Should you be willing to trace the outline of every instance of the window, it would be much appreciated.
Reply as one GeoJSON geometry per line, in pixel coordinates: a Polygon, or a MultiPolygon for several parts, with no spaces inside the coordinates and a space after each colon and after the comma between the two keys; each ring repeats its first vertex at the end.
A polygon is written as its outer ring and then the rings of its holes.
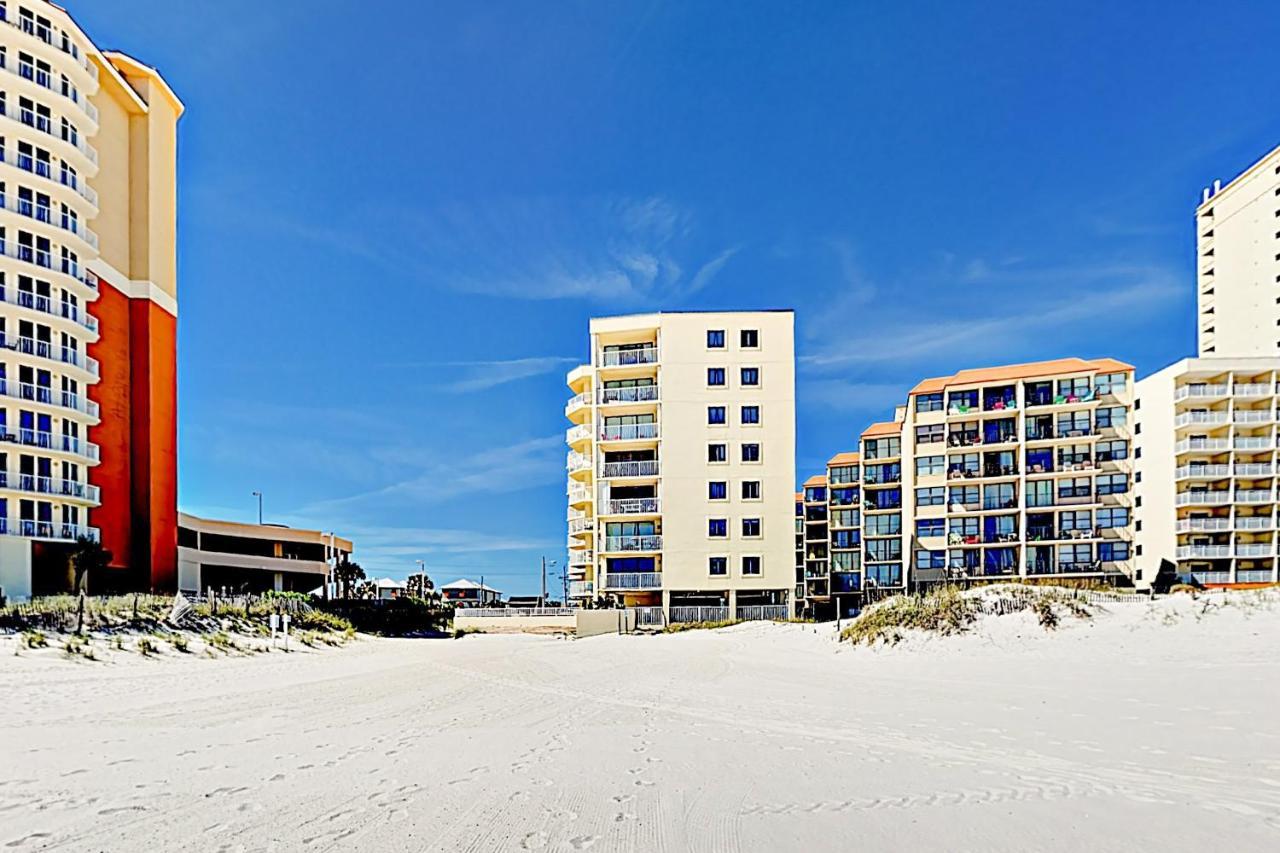
{"type": "Polygon", "coordinates": [[[723,349],[725,346],[725,334],[724,330],[707,330],[707,349],[723,349]]]}
{"type": "Polygon", "coordinates": [[[761,536],[761,521],[757,518],[744,518],[742,521],[742,536],[749,538],[755,538],[761,536]]]}
{"type": "Polygon", "coordinates": [[[900,447],[901,439],[897,436],[877,439],[869,439],[864,442],[865,452],[864,459],[874,459],[896,457],[900,455],[900,447]]]}
{"type": "Polygon", "coordinates": [[[741,458],[743,462],[760,462],[760,445],[757,443],[744,443],[741,447],[741,458]]]}
{"type": "Polygon", "coordinates": [[[857,510],[834,510],[831,515],[831,527],[858,527],[860,524],[860,512],[857,510]]]}
{"type": "Polygon", "coordinates": [[[917,550],[915,565],[917,569],[940,569],[945,567],[945,559],[946,555],[944,551],[917,550]]]}
{"type": "Polygon", "coordinates": [[[869,536],[897,536],[901,531],[901,516],[897,512],[892,514],[867,516],[865,520],[864,533],[869,536]]]}
{"type": "Polygon", "coordinates": [[[1110,374],[1101,374],[1095,377],[1095,387],[1098,395],[1114,394],[1123,391],[1126,386],[1126,374],[1122,373],[1114,373],[1110,374]]]}
{"type": "Polygon", "coordinates": [[[916,397],[916,412],[924,412],[943,411],[943,393],[935,393],[933,394],[921,394],[916,397]]]}
{"type": "Polygon", "coordinates": [[[741,492],[743,500],[759,500],[761,496],[761,485],[760,481],[745,480],[741,484],[741,492]]]}
{"type": "Polygon", "coordinates": [[[860,536],[858,531],[854,530],[838,530],[832,531],[831,538],[831,543],[833,548],[846,549],[857,547],[860,543],[860,536]]]}
{"type": "Polygon", "coordinates": [[[727,558],[722,556],[714,556],[709,558],[708,567],[710,576],[723,576],[727,574],[727,558]]]}
{"type": "Polygon", "coordinates": [[[742,349],[755,349],[759,348],[759,335],[758,330],[752,329],[743,329],[740,334],[740,344],[742,349]]]}
{"type": "Polygon", "coordinates": [[[708,425],[725,425],[727,421],[726,410],[726,406],[710,406],[708,409],[707,421],[708,425]]]}
{"type": "Polygon", "coordinates": [[[929,425],[916,427],[915,434],[917,444],[926,444],[943,442],[945,439],[945,426],[942,424],[929,425]]]}
{"type": "Polygon", "coordinates": [[[859,479],[859,469],[857,465],[833,467],[829,470],[829,482],[832,484],[844,484],[857,483],[859,479]]]}
{"type": "Polygon", "coordinates": [[[944,456],[926,456],[924,457],[918,457],[916,461],[916,469],[917,476],[939,475],[943,473],[945,462],[944,456]]]}
{"type": "Polygon", "coordinates": [[[724,368],[707,368],[707,382],[708,386],[717,387],[723,387],[726,383],[726,372],[724,368]]]}
{"type": "Polygon", "coordinates": [[[1109,427],[1122,425],[1126,423],[1127,415],[1126,407],[1106,407],[1097,409],[1095,420],[1095,424],[1099,429],[1109,427]]]}
{"type": "Polygon", "coordinates": [[[1099,476],[1096,481],[1096,493],[1099,495],[1118,494],[1128,492],[1128,477],[1124,474],[1112,474],[1099,476]]]}
{"type": "Polygon", "coordinates": [[[718,501],[727,500],[727,483],[724,481],[710,481],[708,484],[708,499],[718,501]]]}
{"type": "Polygon", "coordinates": [[[1122,440],[1100,441],[1096,446],[1096,457],[1098,462],[1105,462],[1126,459],[1128,456],[1128,443],[1122,440]]]}
{"type": "Polygon", "coordinates": [[[741,370],[741,385],[745,387],[757,387],[760,383],[759,368],[751,367],[743,367],[741,370]]]}
{"type": "Polygon", "coordinates": [[[901,539],[884,539],[872,540],[867,543],[867,559],[876,562],[883,562],[900,560],[902,555],[902,546],[901,539]]]}
{"type": "Polygon", "coordinates": [[[916,522],[916,536],[919,538],[942,537],[945,533],[944,519],[923,519],[916,522]]]}
{"type": "Polygon", "coordinates": [[[741,564],[742,575],[747,576],[757,576],[761,574],[761,558],[758,556],[743,556],[741,564]]]}
{"type": "Polygon", "coordinates": [[[1122,561],[1129,559],[1129,543],[1126,541],[1117,541],[1115,542],[1103,542],[1098,544],[1098,559],[1103,562],[1122,561]]]}
{"type": "Polygon", "coordinates": [[[921,488],[916,488],[916,503],[917,507],[931,506],[942,506],[945,502],[944,487],[921,488]]]}
{"type": "Polygon", "coordinates": [[[760,423],[760,407],[754,405],[750,406],[742,406],[740,415],[742,425],[756,425],[760,423]]]}
{"type": "Polygon", "coordinates": [[[712,538],[727,538],[727,520],[722,518],[718,519],[709,519],[708,526],[708,536],[712,538]]]}
{"type": "Polygon", "coordinates": [[[708,444],[708,454],[707,458],[709,463],[723,463],[727,462],[727,445],[722,443],[708,444]]]}
{"type": "Polygon", "coordinates": [[[1099,528],[1121,528],[1129,526],[1129,510],[1126,508],[1104,508],[1097,511],[1097,522],[1099,528]]]}

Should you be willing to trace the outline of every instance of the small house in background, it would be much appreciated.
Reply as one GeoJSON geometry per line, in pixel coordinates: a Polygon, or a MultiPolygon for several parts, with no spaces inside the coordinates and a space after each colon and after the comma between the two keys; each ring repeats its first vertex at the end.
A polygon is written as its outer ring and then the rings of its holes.
{"type": "Polygon", "coordinates": [[[466,579],[460,579],[449,584],[443,585],[440,589],[443,601],[456,607],[482,607],[497,606],[501,604],[501,592],[479,583],[466,579]]]}
{"type": "Polygon", "coordinates": [[[406,584],[402,581],[398,581],[385,577],[383,578],[376,578],[369,581],[375,592],[374,598],[381,600],[388,600],[398,598],[405,595],[406,584]]]}

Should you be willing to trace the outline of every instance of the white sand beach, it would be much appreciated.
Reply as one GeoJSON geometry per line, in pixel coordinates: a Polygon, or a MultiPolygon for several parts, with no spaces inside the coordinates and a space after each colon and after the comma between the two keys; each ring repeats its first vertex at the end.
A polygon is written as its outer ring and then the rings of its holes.
{"type": "Polygon", "coordinates": [[[1275,850],[1280,838],[1280,606],[1212,609],[1180,595],[1155,605],[1117,605],[1091,623],[1073,623],[1048,636],[1028,614],[986,620],[973,636],[912,640],[892,650],[838,647],[829,626],[747,624],[713,632],[573,640],[518,636],[470,636],[457,641],[363,640],[340,650],[205,660],[174,654],[97,663],[0,650],[0,848],[82,851],[476,851],[537,849],[563,851],[1066,850],[1275,850]]]}

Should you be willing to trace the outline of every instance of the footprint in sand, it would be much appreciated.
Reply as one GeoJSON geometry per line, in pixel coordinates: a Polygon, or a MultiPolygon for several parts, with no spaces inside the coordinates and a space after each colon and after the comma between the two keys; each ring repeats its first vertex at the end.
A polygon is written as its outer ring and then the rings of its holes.
{"type": "Polygon", "coordinates": [[[612,797],[612,799],[615,803],[622,804],[634,800],[636,796],[629,794],[620,794],[612,797]]]}
{"type": "Polygon", "coordinates": [[[621,823],[630,820],[636,820],[636,815],[629,813],[619,813],[615,815],[615,822],[621,823]]]}
{"type": "Polygon", "coordinates": [[[536,831],[527,834],[521,841],[521,846],[525,849],[532,850],[541,849],[547,846],[549,838],[548,833],[541,831],[536,831]]]}
{"type": "Polygon", "coordinates": [[[42,832],[35,832],[11,841],[6,844],[6,847],[14,848],[22,846],[30,842],[35,842],[52,837],[50,833],[42,832]]]}
{"type": "Polygon", "coordinates": [[[579,836],[569,839],[569,845],[576,850],[585,850],[591,847],[598,839],[596,836],[586,835],[584,836],[579,836]]]}

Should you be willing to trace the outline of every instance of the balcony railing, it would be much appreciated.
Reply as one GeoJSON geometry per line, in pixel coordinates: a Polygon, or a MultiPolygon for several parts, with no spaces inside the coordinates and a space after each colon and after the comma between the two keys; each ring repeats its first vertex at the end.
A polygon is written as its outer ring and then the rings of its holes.
{"type": "Polygon", "coordinates": [[[1234,520],[1234,527],[1239,530],[1272,530],[1275,526],[1275,520],[1269,515],[1260,515],[1258,516],[1237,516],[1234,520]]]}
{"type": "Polygon", "coordinates": [[[1231,466],[1224,464],[1208,464],[1206,465],[1193,465],[1181,466],[1175,469],[1175,479],[1226,477],[1230,475],[1231,466]]]}
{"type": "Polygon", "coordinates": [[[1232,415],[1232,421],[1235,423],[1266,423],[1274,420],[1275,416],[1273,410],[1235,410],[1232,415]]]}
{"type": "Polygon", "coordinates": [[[46,386],[15,382],[0,376],[0,396],[57,406],[76,411],[92,418],[98,418],[100,411],[97,403],[82,396],[65,391],[57,391],[46,386]]]}
{"type": "Polygon", "coordinates": [[[1264,436],[1238,436],[1234,438],[1232,446],[1237,450],[1267,450],[1272,449],[1276,442],[1272,438],[1264,436]]]}
{"type": "Polygon", "coordinates": [[[603,551],[612,552],[639,552],[660,551],[662,547],[662,535],[640,535],[638,536],[607,536],[604,541],[603,551]]]}
{"type": "Polygon", "coordinates": [[[713,622],[729,620],[730,608],[726,606],[671,606],[670,611],[670,621],[674,623],[699,622],[713,622]]]}
{"type": "MultiPolygon", "coordinates": [[[[0,105],[0,114],[49,136],[53,140],[63,142],[74,148],[95,167],[98,163],[97,151],[87,144],[79,133],[68,135],[55,131],[55,125],[52,117],[33,110],[20,107],[10,112],[0,105]]],[[[31,65],[19,61],[18,68],[18,76],[35,82],[43,72],[31,65]]],[[[4,67],[8,63],[0,62],[0,67],[4,67]]]]}
{"type": "Polygon", "coordinates": [[[612,462],[601,463],[599,475],[603,478],[650,477],[659,475],[659,464],[657,460],[644,460],[642,461],[612,462]]]}
{"type": "Polygon", "coordinates": [[[10,475],[8,472],[0,471],[0,488],[10,488],[24,492],[54,496],[75,498],[94,503],[100,503],[100,489],[96,486],[71,480],[27,474],[10,475]]]}
{"type": "Polygon", "coordinates": [[[1238,477],[1268,477],[1273,476],[1275,470],[1273,465],[1264,463],[1236,463],[1232,468],[1234,475],[1238,477]]]}
{"type": "Polygon", "coordinates": [[[1179,546],[1176,550],[1176,559],[1214,559],[1229,558],[1233,555],[1231,545],[1190,545],[1188,546],[1179,546]]]}
{"type": "MultiPolygon", "coordinates": [[[[69,101],[77,106],[94,125],[98,125],[98,112],[87,96],[82,94],[76,87],[70,86],[64,91],[59,87],[54,87],[51,74],[24,63],[20,62],[11,67],[6,55],[0,53],[0,69],[34,83],[64,97],[69,101]]],[[[2,12],[0,14],[0,21],[4,20],[2,12]]]]}
{"type": "MultiPolygon", "coordinates": [[[[36,221],[57,227],[80,238],[96,251],[100,247],[97,234],[74,217],[55,212],[50,204],[38,204],[34,201],[14,194],[0,194],[0,207],[36,221]]],[[[0,114],[4,111],[0,107],[0,114]]]]}
{"type": "Polygon", "coordinates": [[[567,415],[580,408],[591,405],[592,397],[590,391],[577,394],[566,403],[565,411],[567,415]]]}
{"type": "Polygon", "coordinates": [[[0,145],[0,162],[10,163],[18,168],[49,180],[57,182],[74,190],[86,201],[94,207],[98,206],[97,192],[78,176],[62,168],[55,177],[51,161],[43,159],[38,159],[22,152],[11,151],[0,145]]]}
{"type": "Polygon", "coordinates": [[[1175,504],[1179,506],[1190,505],[1208,505],[1212,506],[1225,505],[1232,503],[1231,495],[1227,490],[1220,491],[1195,491],[1181,492],[1176,495],[1175,504]]]}
{"type": "Polygon", "coordinates": [[[78,455],[96,463],[100,458],[100,450],[98,445],[70,435],[63,435],[26,428],[21,428],[15,433],[0,423],[0,442],[14,442],[22,445],[78,455]]]}
{"type": "Polygon", "coordinates": [[[612,590],[660,589],[662,585],[662,574],[657,572],[616,573],[607,571],[604,575],[603,589],[612,590]]]}
{"type": "MultiPolygon", "coordinates": [[[[1175,453],[1200,452],[1215,452],[1228,450],[1231,446],[1230,440],[1222,438],[1220,439],[1183,439],[1175,444],[1175,453]]],[[[1270,441],[1265,446],[1270,447],[1270,441]]]]}
{"type": "Polygon", "coordinates": [[[790,618],[789,608],[785,605],[752,605],[736,607],[736,618],[745,621],[784,621],[790,618]]]}
{"type": "Polygon", "coordinates": [[[23,337],[12,339],[0,335],[0,345],[14,351],[71,365],[83,370],[96,378],[99,374],[99,365],[97,360],[69,347],[56,345],[52,342],[23,337]]]}
{"type": "Polygon", "coordinates": [[[1275,392],[1275,388],[1271,384],[1257,383],[1241,383],[1235,385],[1233,391],[1236,396],[1255,397],[1272,396],[1275,392]]]}
{"type": "Polygon", "coordinates": [[[592,500],[592,495],[591,488],[584,484],[572,483],[567,491],[568,499],[570,503],[578,503],[592,500]]]}
{"type": "Polygon", "coordinates": [[[570,581],[568,594],[570,598],[590,598],[594,596],[594,583],[591,581],[570,581]]]}
{"type": "Polygon", "coordinates": [[[1274,556],[1275,548],[1274,544],[1268,543],[1238,543],[1235,547],[1235,555],[1239,557],[1249,558],[1268,557],[1274,556]]]}
{"type": "Polygon", "coordinates": [[[1185,385],[1176,389],[1174,396],[1175,402],[1191,398],[1210,398],[1227,396],[1230,392],[1229,385],[1225,384],[1207,384],[1185,385]]]}
{"type": "Polygon", "coordinates": [[[1181,427],[1191,425],[1204,425],[1208,426],[1225,424],[1229,422],[1229,412],[1186,412],[1175,416],[1175,427],[1181,427]]]}
{"type": "Polygon", "coordinates": [[[98,321],[87,313],[81,306],[55,300],[51,296],[9,287],[0,284],[0,301],[31,309],[55,317],[61,317],[73,321],[91,333],[98,333],[98,321]]]}
{"type": "Polygon", "coordinates": [[[568,444],[573,444],[584,439],[590,438],[592,433],[592,427],[590,423],[576,425],[570,428],[566,432],[566,440],[568,444]]]}
{"type": "Polygon", "coordinates": [[[1231,573],[1228,571],[1197,571],[1191,573],[1195,581],[1201,584],[1227,584],[1231,583],[1231,573]]]}
{"type": "Polygon", "coordinates": [[[620,441],[657,439],[659,435],[658,423],[638,423],[634,424],[611,425],[605,424],[600,427],[599,436],[599,441],[620,441]]]}
{"type": "Polygon", "coordinates": [[[1231,519],[1225,518],[1193,518],[1177,520],[1176,529],[1178,533],[1193,532],[1207,532],[1226,531],[1231,529],[1232,525],[1231,519]]]}
{"type": "Polygon", "coordinates": [[[594,529],[594,519],[589,517],[570,519],[568,522],[568,530],[571,535],[583,533],[594,529]]]}
{"type": "Polygon", "coordinates": [[[621,515],[656,514],[660,512],[660,503],[658,498],[635,498],[631,499],[610,500],[603,503],[600,514],[621,515]]]}
{"type": "Polygon", "coordinates": [[[17,20],[9,19],[4,8],[0,6],[0,24],[6,24],[25,34],[34,38],[52,48],[59,49],[76,63],[96,82],[99,78],[97,67],[72,44],[74,52],[67,50],[65,46],[61,47],[55,44],[56,30],[34,19],[20,16],[17,20]]]}
{"type": "Polygon", "coordinates": [[[0,535],[5,535],[73,542],[82,537],[86,537],[94,541],[100,541],[99,528],[79,525],[59,523],[51,521],[39,521],[27,519],[11,519],[0,517],[0,535]]]}
{"type": "Polygon", "coordinates": [[[568,564],[571,566],[591,566],[594,562],[594,552],[590,550],[577,549],[569,551],[568,564]]]}
{"type": "Polygon", "coordinates": [[[605,350],[600,353],[600,367],[611,367],[653,364],[657,363],[659,358],[657,347],[645,347],[637,349],[615,350],[605,350]]]}
{"type": "Polygon", "coordinates": [[[1274,492],[1271,490],[1237,490],[1234,495],[1237,503],[1268,503],[1274,501],[1274,492]]]}
{"type": "Polygon", "coordinates": [[[635,386],[615,388],[602,388],[598,390],[597,397],[598,402],[603,405],[611,404],[656,402],[659,398],[659,389],[657,385],[649,385],[647,386],[635,386]]]}
{"type": "Polygon", "coordinates": [[[1268,583],[1273,581],[1273,572],[1270,570],[1245,570],[1237,569],[1236,574],[1236,583],[1268,583]]]}
{"type": "Polygon", "coordinates": [[[589,471],[592,466],[592,462],[591,457],[571,450],[567,455],[566,463],[566,467],[569,472],[574,473],[582,471],[589,471]]]}

